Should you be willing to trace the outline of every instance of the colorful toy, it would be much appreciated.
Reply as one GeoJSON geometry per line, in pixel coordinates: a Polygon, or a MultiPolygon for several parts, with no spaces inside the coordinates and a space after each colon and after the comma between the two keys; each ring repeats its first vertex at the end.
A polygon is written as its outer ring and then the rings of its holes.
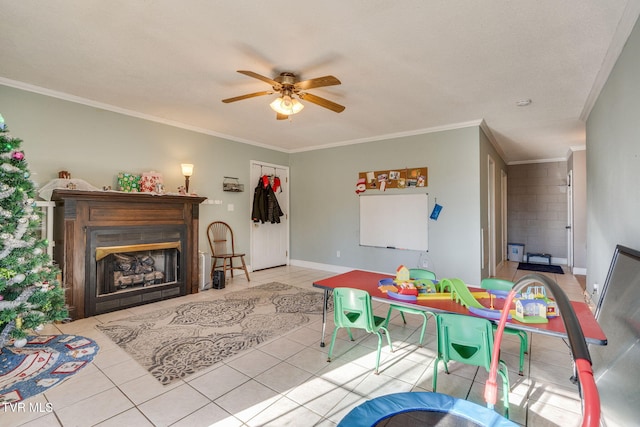
{"type": "MultiPolygon", "coordinates": [[[[499,320],[502,310],[494,309],[493,298],[505,298],[509,292],[497,290],[471,292],[467,286],[462,280],[454,278],[442,279],[439,283],[442,289],[450,289],[450,292],[436,292],[436,283],[430,280],[413,280],[409,278],[409,269],[401,265],[396,272],[396,278],[383,279],[379,281],[379,290],[387,294],[391,298],[407,302],[415,302],[422,300],[452,299],[469,309],[471,313],[488,319],[499,320]],[[477,300],[490,298],[490,308],[485,307],[477,300]]],[[[508,319],[515,319],[523,323],[547,323],[548,319],[558,315],[556,302],[547,297],[544,286],[531,286],[524,293],[514,296],[515,310],[509,310],[508,319]]]]}
{"type": "Polygon", "coordinates": [[[547,306],[546,302],[542,299],[533,298],[535,299],[518,299],[515,303],[516,307],[514,317],[517,320],[524,323],[547,323],[548,321],[546,316],[547,306]]]}
{"type": "Polygon", "coordinates": [[[381,292],[386,293],[388,293],[388,291],[397,292],[398,288],[395,286],[394,279],[388,278],[390,279],[383,279],[379,281],[378,288],[381,292]]]}
{"type": "Polygon", "coordinates": [[[518,321],[525,323],[547,323],[549,318],[558,317],[557,306],[555,301],[547,297],[544,286],[530,286],[522,294],[519,298],[515,299],[516,308],[514,316],[518,321]]]}
{"type": "Polygon", "coordinates": [[[410,272],[408,268],[403,265],[401,265],[397,268],[396,273],[396,277],[395,281],[398,282],[406,282],[410,281],[410,272]]]}

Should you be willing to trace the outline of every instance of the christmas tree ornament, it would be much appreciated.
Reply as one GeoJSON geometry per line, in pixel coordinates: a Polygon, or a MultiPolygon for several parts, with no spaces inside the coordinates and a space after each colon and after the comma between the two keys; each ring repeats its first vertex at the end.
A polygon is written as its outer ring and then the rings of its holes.
{"type": "Polygon", "coordinates": [[[14,347],[19,348],[20,348],[24,347],[27,343],[27,339],[25,338],[21,338],[14,341],[14,347]]]}

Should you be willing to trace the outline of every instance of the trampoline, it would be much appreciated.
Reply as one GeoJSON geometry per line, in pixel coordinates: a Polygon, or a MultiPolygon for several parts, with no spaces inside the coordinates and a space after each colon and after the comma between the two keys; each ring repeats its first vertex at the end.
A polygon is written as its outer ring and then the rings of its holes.
{"type": "MultiPolygon", "coordinates": [[[[410,392],[390,394],[372,399],[352,409],[339,423],[337,427],[397,427],[428,426],[449,427],[486,426],[511,427],[519,425],[494,412],[493,407],[496,402],[497,386],[496,382],[498,358],[493,356],[489,378],[486,383],[485,392],[486,407],[458,398],[434,392],[410,392]]],[[[584,336],[569,300],[557,283],[549,278],[539,274],[530,274],[517,281],[506,299],[505,306],[510,305],[517,292],[532,283],[542,283],[554,296],[565,325],[575,365],[579,389],[583,402],[583,414],[582,427],[598,427],[600,419],[600,402],[597,388],[593,376],[591,361],[584,336]]],[[[498,355],[507,317],[509,312],[503,310],[494,341],[494,355],[498,355]]]]}
{"type": "Polygon", "coordinates": [[[358,406],[348,413],[339,423],[338,427],[395,427],[417,426],[461,427],[474,426],[517,427],[518,424],[506,419],[493,410],[465,400],[434,392],[404,392],[377,397],[358,406]]]}

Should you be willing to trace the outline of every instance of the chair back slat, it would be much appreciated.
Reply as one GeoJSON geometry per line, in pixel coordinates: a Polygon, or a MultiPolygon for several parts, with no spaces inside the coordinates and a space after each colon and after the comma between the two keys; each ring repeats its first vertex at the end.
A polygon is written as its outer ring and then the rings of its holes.
{"type": "Polygon", "coordinates": [[[227,223],[220,221],[215,221],[210,224],[207,229],[207,235],[212,256],[227,254],[234,254],[234,240],[232,228],[227,223]]]}
{"type": "Polygon", "coordinates": [[[481,282],[481,288],[491,290],[509,291],[514,287],[514,282],[508,280],[497,278],[484,278],[481,282]]]}

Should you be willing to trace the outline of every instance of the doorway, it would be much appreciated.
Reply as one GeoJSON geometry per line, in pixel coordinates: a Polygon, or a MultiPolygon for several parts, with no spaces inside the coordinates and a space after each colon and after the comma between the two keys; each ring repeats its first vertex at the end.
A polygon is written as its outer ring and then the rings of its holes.
{"type": "Polygon", "coordinates": [[[487,232],[488,240],[488,273],[489,277],[494,277],[496,270],[496,218],[496,209],[495,184],[496,180],[495,175],[495,162],[490,155],[488,157],[488,169],[487,173],[488,179],[487,186],[488,184],[488,234],[487,232]]]}
{"type": "MultiPolygon", "coordinates": [[[[267,177],[273,189],[277,201],[283,213],[279,223],[263,222],[254,222],[250,219],[251,270],[255,271],[289,264],[289,167],[256,161],[251,161],[250,182],[254,190],[263,176],[267,177]]],[[[250,191],[251,205],[253,207],[254,191],[250,191]]]]}
{"type": "Polygon", "coordinates": [[[573,170],[570,170],[567,175],[567,224],[566,228],[567,232],[567,265],[571,272],[574,264],[574,247],[573,224],[573,212],[574,208],[573,191],[573,170]]]}
{"type": "Polygon", "coordinates": [[[507,217],[508,219],[507,190],[507,185],[508,181],[506,172],[501,169],[501,195],[500,193],[501,201],[501,260],[501,264],[507,260],[508,254],[508,245],[507,238],[508,225],[507,217]]]}

